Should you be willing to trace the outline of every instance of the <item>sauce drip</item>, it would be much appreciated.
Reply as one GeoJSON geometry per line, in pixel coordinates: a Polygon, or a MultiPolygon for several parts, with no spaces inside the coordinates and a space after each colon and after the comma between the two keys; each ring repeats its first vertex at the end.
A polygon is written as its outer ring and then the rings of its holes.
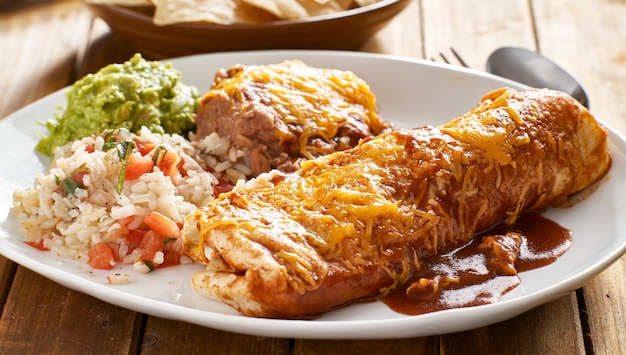
{"type": "Polygon", "coordinates": [[[536,213],[528,213],[519,217],[516,223],[509,225],[502,223],[478,235],[467,244],[442,254],[433,256],[422,260],[422,268],[405,286],[384,297],[382,301],[392,309],[397,312],[409,315],[415,315],[447,309],[473,306],[497,302],[503,295],[518,286],[520,282],[517,273],[545,266],[555,261],[571,247],[571,231],[536,213]]]}

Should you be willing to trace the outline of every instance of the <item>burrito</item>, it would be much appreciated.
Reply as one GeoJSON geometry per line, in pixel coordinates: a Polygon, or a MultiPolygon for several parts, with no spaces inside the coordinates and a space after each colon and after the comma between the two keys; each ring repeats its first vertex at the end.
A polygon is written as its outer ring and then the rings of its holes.
{"type": "Polygon", "coordinates": [[[362,140],[356,147],[302,162],[300,170],[291,173],[269,172],[238,186],[186,217],[182,239],[187,254],[207,268],[192,276],[192,285],[202,296],[222,301],[246,316],[295,319],[311,318],[350,302],[382,296],[404,285],[421,267],[420,260],[468,243],[476,234],[498,223],[512,223],[523,213],[559,205],[603,176],[610,166],[607,132],[584,107],[564,93],[543,89],[520,91],[505,88],[487,93],[475,108],[444,125],[400,129],[362,140]]]}

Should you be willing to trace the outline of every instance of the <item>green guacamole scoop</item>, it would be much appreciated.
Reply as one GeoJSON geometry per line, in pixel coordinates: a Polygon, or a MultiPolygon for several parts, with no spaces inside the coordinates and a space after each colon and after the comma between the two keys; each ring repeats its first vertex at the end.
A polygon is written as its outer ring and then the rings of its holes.
{"type": "Polygon", "coordinates": [[[99,134],[108,129],[125,128],[136,133],[144,126],[155,133],[186,134],[196,128],[192,118],[198,107],[199,93],[195,87],[182,84],[182,74],[168,64],[144,60],[140,54],[135,54],[130,60],[121,64],[111,64],[101,69],[97,73],[87,75],[75,83],[66,94],[67,100],[67,107],[56,115],[55,119],[45,122],[50,134],[40,140],[36,147],[37,151],[49,157],[53,156],[54,148],[93,134],[99,134]]]}

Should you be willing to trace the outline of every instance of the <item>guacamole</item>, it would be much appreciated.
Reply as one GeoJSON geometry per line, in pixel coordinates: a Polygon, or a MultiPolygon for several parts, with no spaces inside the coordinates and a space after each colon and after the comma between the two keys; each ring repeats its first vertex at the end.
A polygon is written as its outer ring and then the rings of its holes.
{"type": "Polygon", "coordinates": [[[168,64],[144,60],[140,54],[135,54],[130,60],[122,64],[112,64],[103,68],[96,73],[87,75],[75,83],[66,94],[68,107],[56,114],[56,118],[46,123],[50,135],[41,139],[36,147],[36,151],[51,157],[55,147],[94,134],[100,134],[106,129],[126,128],[133,132],[138,132],[143,125],[155,133],[172,133],[185,134],[196,128],[192,117],[198,108],[199,92],[195,87],[182,84],[182,74],[168,64]]]}

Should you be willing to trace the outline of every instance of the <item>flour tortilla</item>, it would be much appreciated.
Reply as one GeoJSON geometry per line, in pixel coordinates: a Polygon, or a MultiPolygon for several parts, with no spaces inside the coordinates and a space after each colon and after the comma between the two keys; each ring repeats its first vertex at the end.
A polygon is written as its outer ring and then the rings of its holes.
{"type": "Polygon", "coordinates": [[[239,23],[257,23],[275,20],[276,18],[264,11],[246,4],[241,0],[178,0],[174,1],[170,0],[152,0],[156,8],[153,21],[157,25],[167,25],[186,22],[208,22],[223,25],[229,25],[239,23]]]}
{"type": "Polygon", "coordinates": [[[103,5],[112,5],[131,6],[129,7],[136,6],[153,6],[153,4],[151,0],[86,0],[86,2],[94,4],[103,5]]]}

